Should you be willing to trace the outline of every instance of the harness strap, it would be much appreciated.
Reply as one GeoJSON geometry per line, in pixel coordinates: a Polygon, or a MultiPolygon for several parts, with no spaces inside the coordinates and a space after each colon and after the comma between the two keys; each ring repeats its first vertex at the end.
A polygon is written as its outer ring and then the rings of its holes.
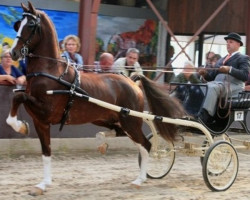
{"type": "MultiPolygon", "coordinates": [[[[69,88],[71,88],[72,85],[73,84],[69,82],[62,79],[60,78],[62,77],[57,77],[47,73],[43,72],[33,72],[35,73],[31,73],[26,75],[27,79],[28,80],[33,77],[37,77],[40,76],[46,77],[56,81],[65,86],[69,88]]],[[[81,88],[77,86],[76,88],[75,86],[75,89],[76,91],[85,95],[89,95],[88,94],[86,91],[81,88]]]]}
{"type": "Polygon", "coordinates": [[[69,99],[61,119],[60,124],[61,124],[59,129],[60,131],[62,130],[65,123],[68,118],[69,112],[74,102],[74,92],[78,92],[84,95],[87,95],[88,97],[88,93],[84,90],[80,88],[79,81],[79,74],[78,72],[74,67],[75,73],[74,83],[70,83],[62,79],[63,77],[64,76],[57,77],[47,73],[41,72],[32,73],[27,75],[27,79],[29,79],[33,77],[36,77],[41,76],[49,78],[56,81],[65,86],[70,88],[70,90],[69,95],[70,93],[69,99]]]}
{"type": "Polygon", "coordinates": [[[39,34],[40,32],[41,34],[40,23],[40,15],[36,16],[30,13],[25,12],[24,11],[23,16],[28,16],[32,17],[35,21],[35,23],[32,27],[32,30],[30,34],[26,40],[20,36],[16,36],[16,38],[20,39],[23,43],[23,48],[21,50],[21,56],[22,54],[23,59],[28,55],[29,51],[28,45],[29,45],[31,40],[37,31],[38,30],[40,30],[39,34]]]}
{"type": "MultiPolygon", "coordinates": [[[[76,69],[77,68],[74,68],[75,72],[75,77],[74,82],[71,86],[70,90],[70,94],[68,102],[63,114],[61,121],[61,124],[59,130],[60,131],[62,130],[65,123],[68,118],[69,112],[74,102],[74,98],[73,93],[75,92],[76,88],[79,88],[79,75],[76,69]]],[[[61,76],[60,78],[62,78],[61,76]]]]}

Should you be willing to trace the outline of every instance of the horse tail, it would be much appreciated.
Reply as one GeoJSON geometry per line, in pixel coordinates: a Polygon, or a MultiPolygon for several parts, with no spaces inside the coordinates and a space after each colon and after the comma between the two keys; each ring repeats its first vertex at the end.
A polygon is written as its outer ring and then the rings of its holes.
{"type": "MultiPolygon", "coordinates": [[[[168,93],[161,86],[155,82],[152,81],[144,76],[140,75],[134,75],[137,77],[132,77],[133,80],[140,79],[146,96],[149,108],[153,115],[161,116],[163,117],[178,118],[183,117],[185,112],[183,107],[176,98],[170,97],[168,93]]],[[[170,141],[174,141],[177,130],[177,126],[174,124],[167,123],[158,121],[154,121],[154,123],[159,132],[162,137],[170,141]]]]}

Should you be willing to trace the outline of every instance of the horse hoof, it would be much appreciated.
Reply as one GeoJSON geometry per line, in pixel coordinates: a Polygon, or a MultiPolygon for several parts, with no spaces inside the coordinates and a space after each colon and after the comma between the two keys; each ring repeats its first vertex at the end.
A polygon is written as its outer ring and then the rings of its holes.
{"type": "Polygon", "coordinates": [[[108,149],[108,144],[106,143],[104,143],[99,146],[98,147],[98,151],[102,154],[106,154],[106,153],[108,149]]]}
{"type": "Polygon", "coordinates": [[[30,132],[30,130],[28,122],[27,122],[23,120],[22,122],[22,126],[20,130],[19,131],[20,133],[26,136],[28,136],[30,132]]]}
{"type": "Polygon", "coordinates": [[[139,189],[142,184],[146,181],[146,178],[139,178],[141,177],[138,178],[131,183],[135,188],[139,189]]]}
{"type": "Polygon", "coordinates": [[[43,194],[43,190],[37,187],[32,188],[29,192],[29,195],[34,196],[38,196],[43,194]]]}
{"type": "Polygon", "coordinates": [[[142,187],[139,185],[131,183],[131,187],[133,188],[140,189],[142,187]]]}

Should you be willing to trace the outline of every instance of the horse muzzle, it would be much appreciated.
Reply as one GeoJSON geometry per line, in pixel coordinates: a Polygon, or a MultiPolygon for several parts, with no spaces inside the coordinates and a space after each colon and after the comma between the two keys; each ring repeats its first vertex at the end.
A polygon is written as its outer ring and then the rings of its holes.
{"type": "Polygon", "coordinates": [[[20,58],[21,55],[20,52],[11,50],[10,54],[13,60],[16,61],[20,58]]]}

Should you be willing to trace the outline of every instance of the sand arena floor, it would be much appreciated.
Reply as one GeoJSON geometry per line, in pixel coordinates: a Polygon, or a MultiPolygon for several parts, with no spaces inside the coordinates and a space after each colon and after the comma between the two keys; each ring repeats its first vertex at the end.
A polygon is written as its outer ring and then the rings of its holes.
{"type": "Polygon", "coordinates": [[[134,188],[129,184],[137,177],[139,169],[137,159],[138,155],[136,150],[118,150],[110,149],[106,155],[102,155],[95,150],[90,150],[79,153],[55,153],[52,157],[52,173],[53,183],[42,196],[34,197],[28,195],[28,191],[36,184],[42,180],[42,174],[43,170],[41,157],[39,154],[11,155],[0,157],[0,200],[31,200],[36,199],[57,200],[55,199],[66,200],[129,200],[191,200],[209,200],[213,199],[230,200],[247,200],[250,196],[250,160],[248,156],[239,155],[239,172],[236,181],[230,189],[224,192],[213,192],[208,189],[204,182],[202,175],[202,168],[199,157],[189,157],[177,153],[174,165],[170,173],[165,177],[161,179],[148,179],[146,183],[139,189],[134,188]]]}

